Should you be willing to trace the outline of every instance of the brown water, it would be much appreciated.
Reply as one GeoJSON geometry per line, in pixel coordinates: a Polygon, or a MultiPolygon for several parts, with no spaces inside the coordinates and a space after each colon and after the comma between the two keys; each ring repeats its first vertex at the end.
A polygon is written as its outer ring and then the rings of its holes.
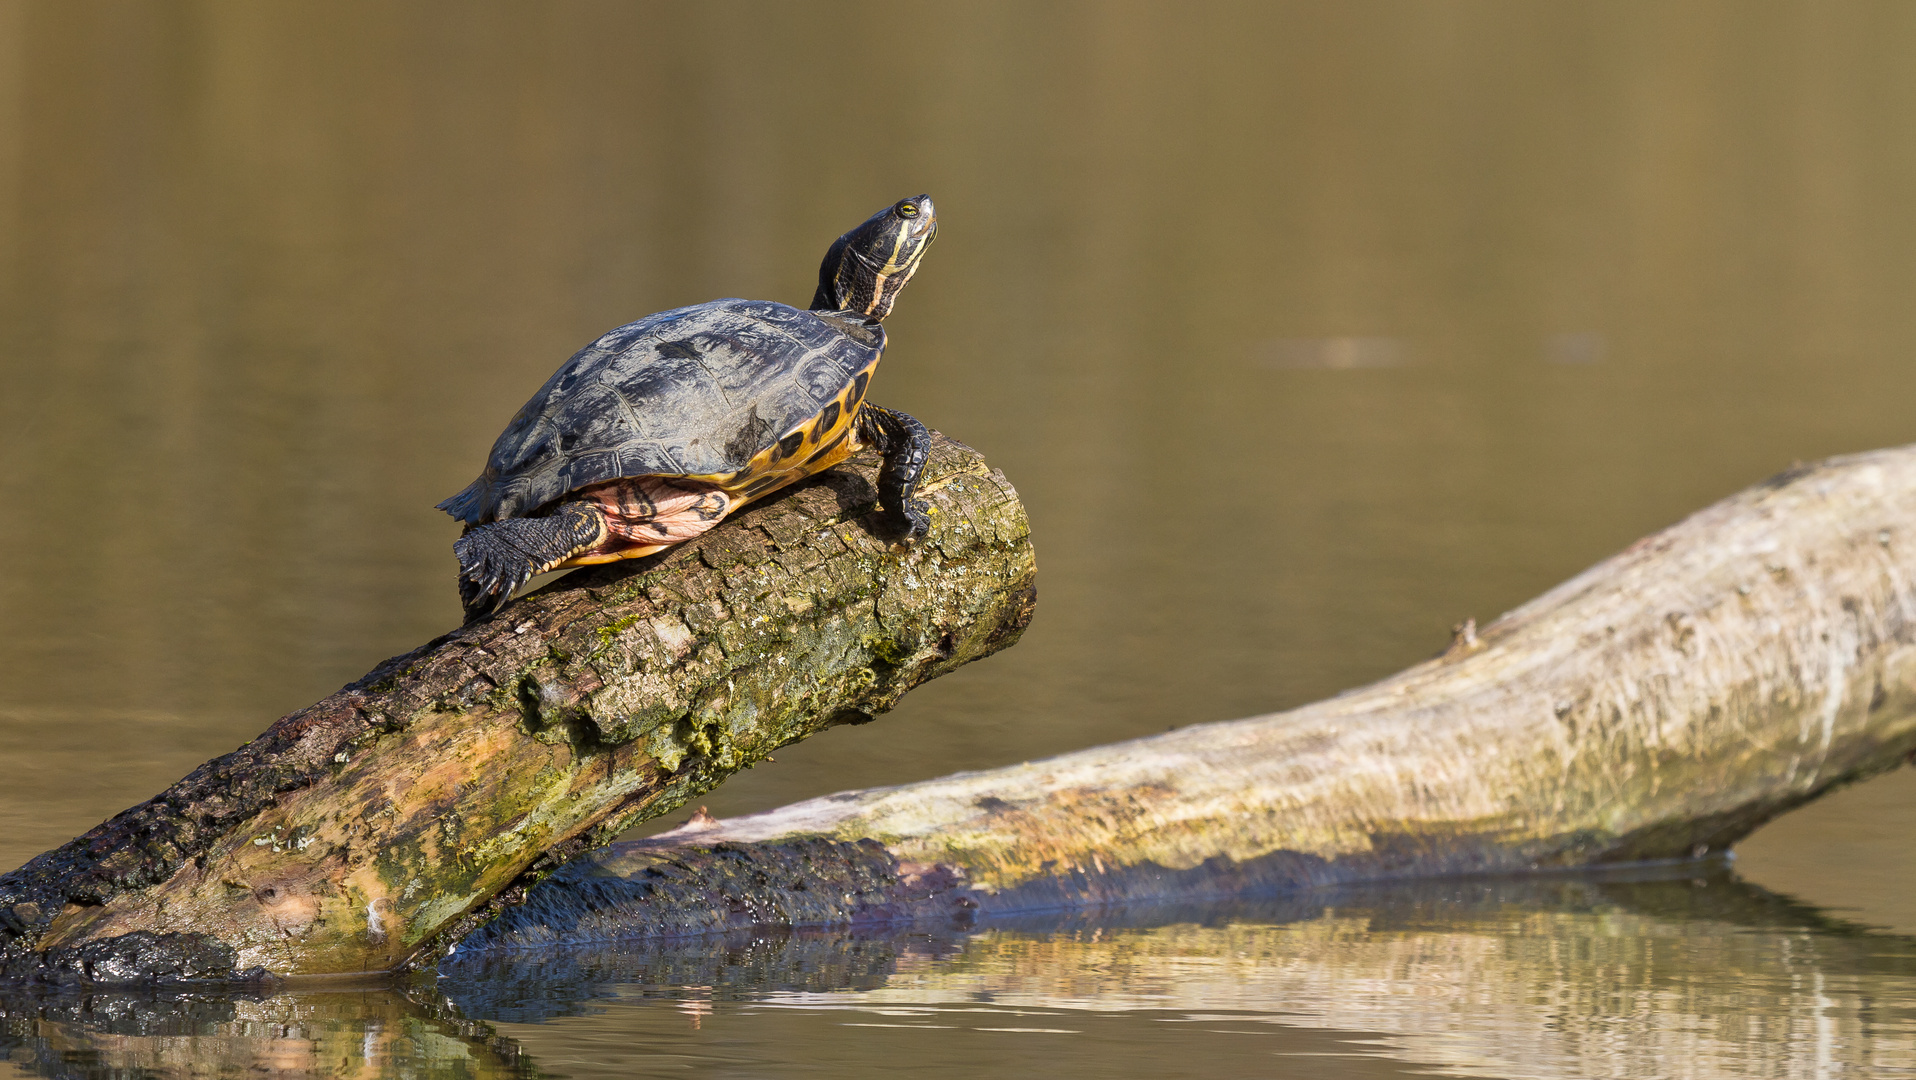
{"type": "MultiPolygon", "coordinates": [[[[942,237],[889,323],[893,344],[875,396],[985,450],[1026,496],[1045,573],[1039,617],[1016,650],[918,691],[886,720],[792,747],[708,800],[723,815],[1295,705],[1373,679],[1437,651],[1463,616],[1490,617],[1686,512],[1800,459],[1916,440],[1916,6],[1830,3],[848,4],[0,2],[0,864],[13,865],[160,789],[199,762],[457,621],[448,520],[429,507],[470,480],[502,423],[562,358],[605,329],[651,311],[730,294],[804,302],[826,243],[888,200],[930,190],[941,208],[942,237]]],[[[1234,1048],[1218,1075],[1382,1075],[1434,1065],[1473,1075],[1663,1075],[1675,1052],[1693,1075],[1897,1075],[1909,1068],[1916,780],[1905,771],[1804,809],[1745,843],[1736,876],[1849,921],[1754,933],[1741,918],[1521,895],[1481,908],[1430,898],[1407,927],[1373,913],[1143,915],[1124,925],[1007,929],[943,944],[797,999],[749,965],[684,984],[635,975],[532,1019],[487,1001],[364,995],[203,1003],[220,1017],[108,1002],[74,1019],[13,1020],[14,1051],[78,1071],[331,1071],[333,1058],[375,1074],[494,1054],[468,1021],[496,1019],[524,1054],[494,1064],[581,1076],[674,1070],[716,1076],[879,1073],[891,1063],[1057,1072],[1061,1054],[1161,1077],[1234,1048]],[[896,1007],[934,1027],[956,1002],[1002,1001],[1013,974],[1028,1022],[945,1024],[963,1037],[857,1026],[896,1007]],[[1518,1008],[1483,957],[1543,949],[1557,966],[1510,984],[1545,1004],[1518,1008]],[[1269,1046],[1198,1031],[1215,1012],[1269,1046]],[[1392,1006],[1343,1007],[1346,985],[1392,1006]],[[1708,1046],[1645,1033],[1710,1031],[1708,1046]]]]}

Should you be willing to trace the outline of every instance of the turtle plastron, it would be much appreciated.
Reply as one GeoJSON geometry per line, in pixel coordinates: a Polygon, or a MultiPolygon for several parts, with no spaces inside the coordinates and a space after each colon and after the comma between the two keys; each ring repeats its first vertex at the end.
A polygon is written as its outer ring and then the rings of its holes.
{"type": "Polygon", "coordinates": [[[606,518],[606,538],[592,548],[571,557],[554,568],[594,564],[643,557],[704,534],[725,518],[740,502],[714,485],[689,480],[646,476],[619,479],[578,492],[577,497],[599,508],[606,518]]]}

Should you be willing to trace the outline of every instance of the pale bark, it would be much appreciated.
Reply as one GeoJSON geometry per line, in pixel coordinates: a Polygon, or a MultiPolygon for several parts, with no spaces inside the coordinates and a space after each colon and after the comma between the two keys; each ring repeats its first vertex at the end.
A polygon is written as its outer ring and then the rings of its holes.
{"type": "Polygon", "coordinates": [[[11,979],[111,982],[347,975],[393,971],[442,949],[568,856],[598,845],[632,823],[667,812],[780,747],[836,724],[863,722],[891,707],[910,687],[1012,643],[1032,613],[1035,566],[1025,518],[1012,487],[968,448],[939,437],[919,491],[930,503],[933,529],[916,547],[900,552],[870,530],[875,462],[851,462],[744,513],[706,536],[653,558],[577,572],[479,622],[390,661],[327,700],[280,720],[256,741],[197,770],[171,789],[0,879],[0,962],[11,979]]]}
{"type": "Polygon", "coordinates": [[[1445,654],[1364,688],[1281,714],[1205,725],[1024,764],[897,787],[845,793],[729,821],[702,820],[647,841],[616,845],[568,867],[506,917],[467,941],[473,947],[714,931],[758,922],[822,924],[1303,888],[1327,883],[1695,857],[1722,850],[1768,819],[1835,787],[1899,765],[1916,746],[1916,446],[1858,455],[1795,470],[1725,500],[1639,543],[1479,630],[1462,629],[1445,654]]]}

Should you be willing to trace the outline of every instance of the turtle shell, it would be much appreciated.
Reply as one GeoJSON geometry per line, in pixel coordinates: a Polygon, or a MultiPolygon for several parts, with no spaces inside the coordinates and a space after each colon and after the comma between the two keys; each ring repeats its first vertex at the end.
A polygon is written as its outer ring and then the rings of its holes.
{"type": "Polygon", "coordinates": [[[808,460],[842,457],[853,417],[885,342],[881,326],[766,301],[726,299],[658,313],[610,331],[568,360],[520,410],[495,442],[481,477],[438,507],[470,526],[531,513],[572,491],[609,481],[642,475],[688,476],[749,497],[803,474],[808,460]],[[827,444],[798,454],[813,441],[827,444]]]}

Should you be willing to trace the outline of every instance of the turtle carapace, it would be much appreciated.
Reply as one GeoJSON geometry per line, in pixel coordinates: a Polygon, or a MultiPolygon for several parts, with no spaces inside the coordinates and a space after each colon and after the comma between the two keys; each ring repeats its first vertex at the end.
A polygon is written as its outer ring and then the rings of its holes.
{"type": "Polygon", "coordinates": [[[884,455],[877,494],[888,525],[910,543],[929,527],[923,504],[912,495],[929,451],[929,433],[917,420],[864,399],[887,339],[881,324],[937,232],[933,203],[924,194],[890,205],[833,243],[821,264],[817,291],[808,311],[769,301],[725,299],[653,314],[608,332],[564,363],[514,417],[495,443],[480,478],[438,506],[467,526],[454,547],[467,622],[493,614],[529,577],[547,570],[644,556],[700,535],[743,505],[872,446],[884,455]]]}

